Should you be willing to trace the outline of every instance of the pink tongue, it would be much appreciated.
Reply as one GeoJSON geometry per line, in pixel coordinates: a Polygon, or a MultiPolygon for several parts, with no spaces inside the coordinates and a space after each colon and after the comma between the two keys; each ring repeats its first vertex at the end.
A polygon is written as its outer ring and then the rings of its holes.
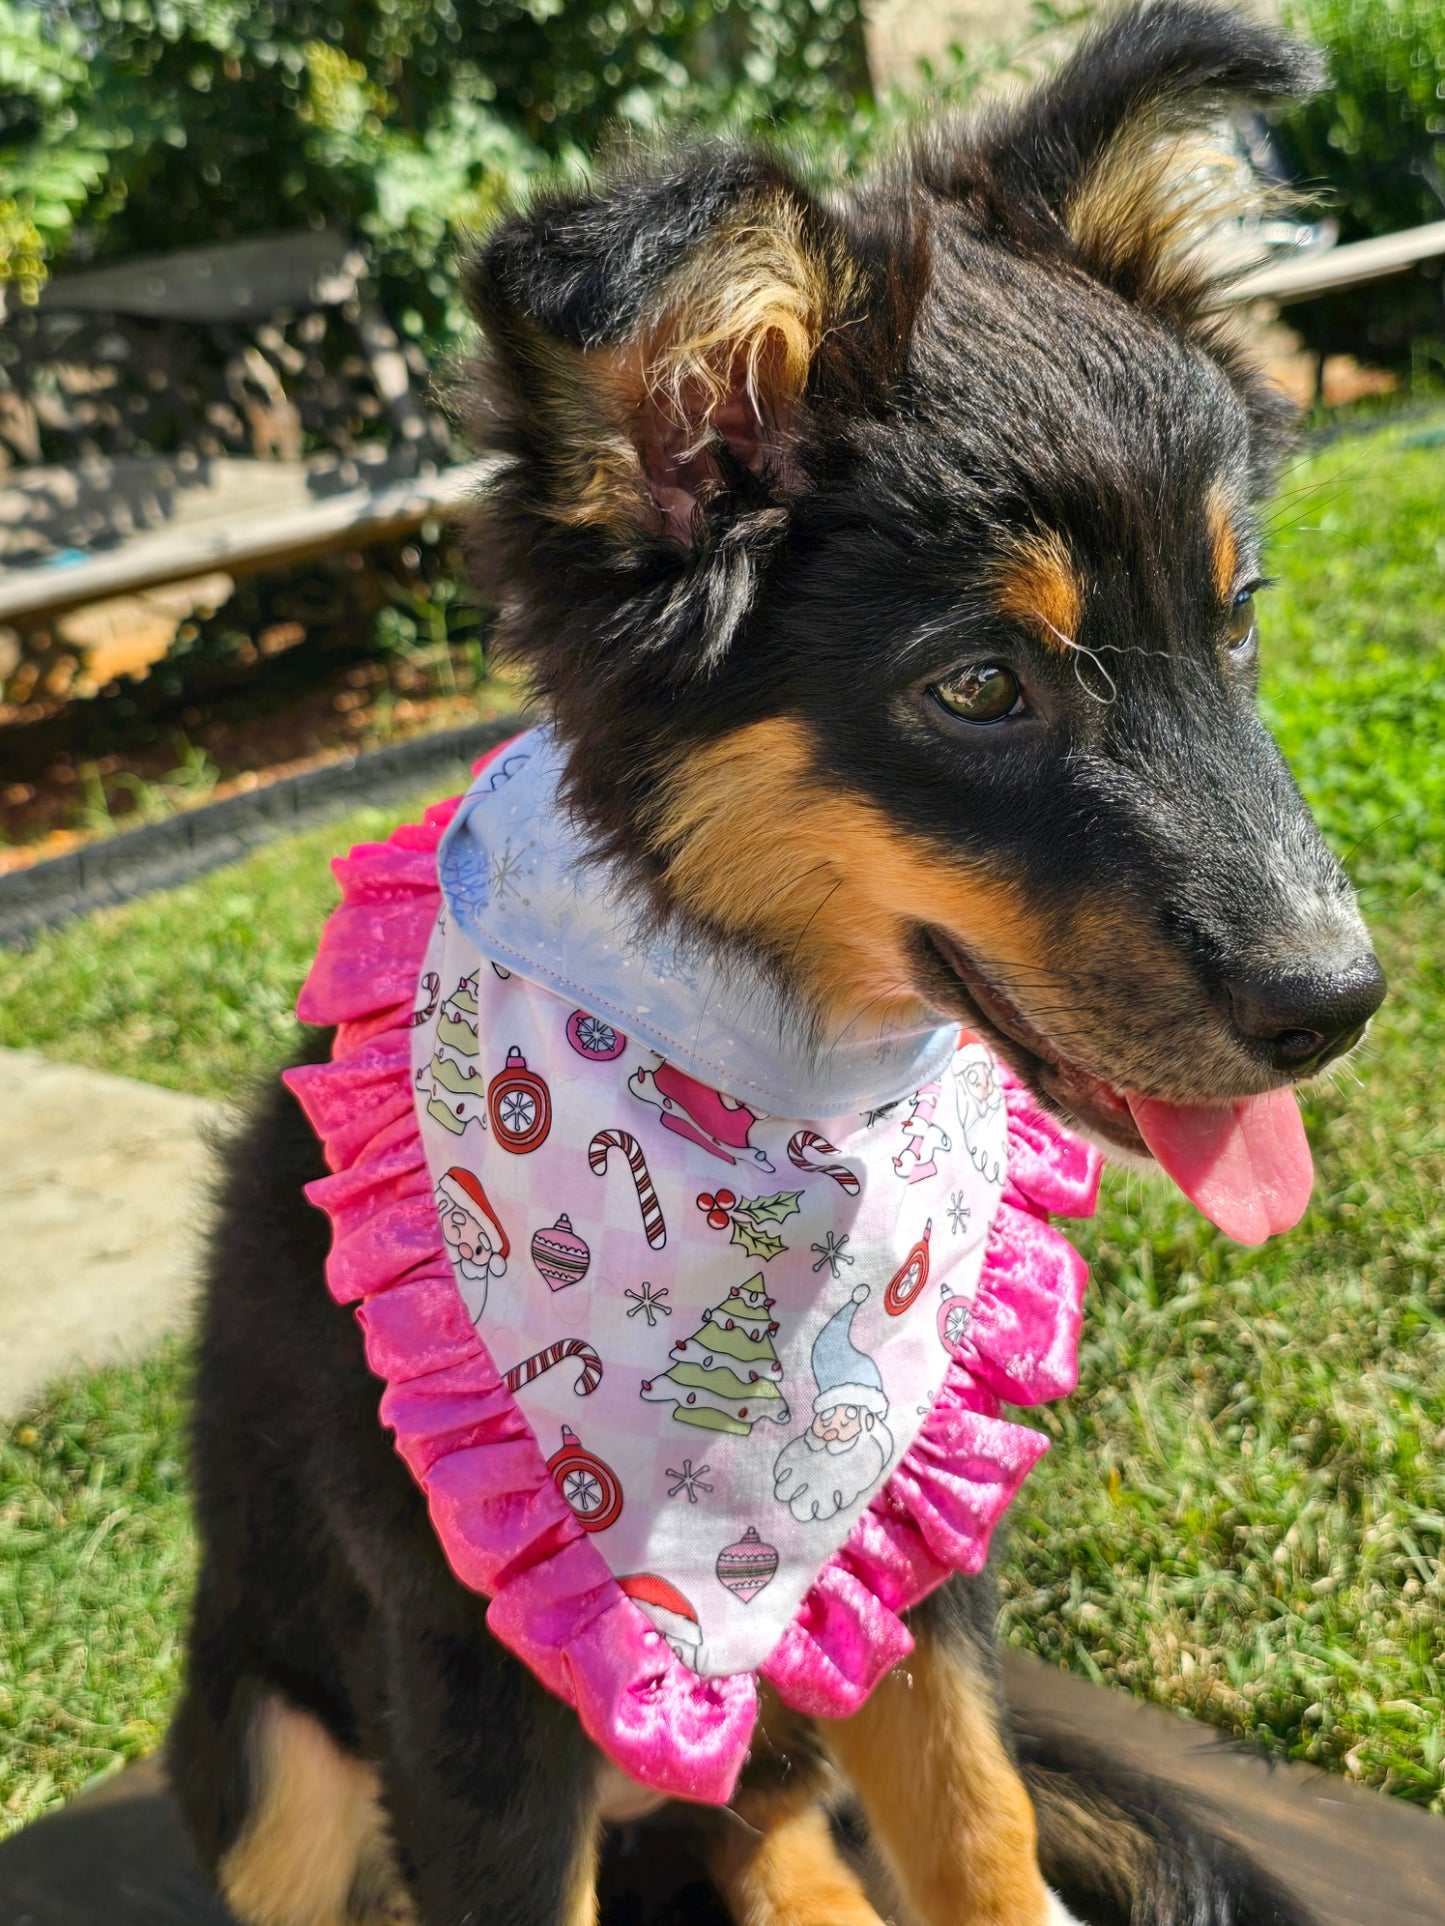
{"type": "Polygon", "coordinates": [[[1273,1234],[1292,1228],[1303,1215],[1314,1183],[1311,1156],[1293,1091],[1286,1088],[1221,1107],[1183,1106],[1137,1096],[1127,1097],[1136,1126],[1159,1164],[1204,1214],[1229,1236],[1244,1245],[1260,1244],[1273,1234]]]}

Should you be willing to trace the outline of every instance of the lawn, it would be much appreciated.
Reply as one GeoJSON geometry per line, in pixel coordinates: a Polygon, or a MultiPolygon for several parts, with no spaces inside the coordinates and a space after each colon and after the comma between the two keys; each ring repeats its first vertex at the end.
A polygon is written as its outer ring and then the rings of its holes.
{"type": "MultiPolygon", "coordinates": [[[[1005,1574],[1007,1639],[1284,1752],[1318,1761],[1445,1811],[1445,1122],[1436,1113],[1445,977],[1445,430],[1414,425],[1343,440],[1300,464],[1284,484],[1269,561],[1280,582],[1265,600],[1266,708],[1312,801],[1359,884],[1393,990],[1361,1057],[1312,1095],[1306,1111],[1320,1175],[1313,1206],[1299,1231],[1259,1253],[1232,1248],[1161,1185],[1115,1176],[1083,1241],[1095,1268],[1080,1393],[1045,1420],[1057,1443],[1017,1505],[1005,1574]]],[[[0,1820],[24,1820],[109,1765],[155,1744],[176,1679],[178,1627],[189,1572],[180,1427],[186,1358],[176,1347],[145,1366],[63,1387],[0,1447],[0,1820]]],[[[280,1060],[291,1032],[289,1006],[332,892],[325,856],[387,820],[373,815],[265,851],[188,889],[102,915],[0,960],[0,1039],[208,1094],[226,1094],[280,1060]]]]}

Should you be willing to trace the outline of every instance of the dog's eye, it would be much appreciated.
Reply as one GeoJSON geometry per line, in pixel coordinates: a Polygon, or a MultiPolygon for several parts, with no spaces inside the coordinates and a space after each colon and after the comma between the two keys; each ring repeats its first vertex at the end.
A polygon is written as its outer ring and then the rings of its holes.
{"type": "Polygon", "coordinates": [[[1231,650],[1242,651],[1251,644],[1255,636],[1256,625],[1255,592],[1253,588],[1247,588],[1236,595],[1231,608],[1228,626],[1228,636],[1231,650]]]}
{"type": "Polygon", "coordinates": [[[1010,669],[998,663],[984,663],[963,668],[933,686],[933,693],[949,712],[971,723],[987,723],[1000,720],[1022,706],[1019,681],[1010,669]]]}

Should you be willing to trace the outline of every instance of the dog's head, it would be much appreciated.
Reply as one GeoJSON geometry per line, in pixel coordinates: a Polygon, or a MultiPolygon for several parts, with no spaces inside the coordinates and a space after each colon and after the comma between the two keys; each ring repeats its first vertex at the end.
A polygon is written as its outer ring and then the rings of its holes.
{"type": "Polygon", "coordinates": [[[503,640],[526,658],[568,749],[570,796],[601,850],[633,868],[662,908],[767,958],[830,1034],[956,1016],[983,1030],[1043,1097],[1112,1148],[1156,1157],[1238,1235],[1275,1229],[1298,1203],[1300,1136],[1289,1086],[1350,1046],[1381,999],[1384,984],[1350,891],[1255,711],[1260,501],[1285,444],[1284,410],[1233,345],[1200,259],[1195,135],[1233,101],[1282,98],[1314,82],[1314,58],[1260,24],[1184,0],[1163,0],[1098,29],[1056,77],[1015,108],[936,135],[855,192],[819,199],[772,156],[725,146],[623,171],[598,191],[545,200],[500,230],[474,263],[470,290],[488,342],[473,413],[481,440],[511,458],[478,525],[479,568],[503,600],[503,640]]]}

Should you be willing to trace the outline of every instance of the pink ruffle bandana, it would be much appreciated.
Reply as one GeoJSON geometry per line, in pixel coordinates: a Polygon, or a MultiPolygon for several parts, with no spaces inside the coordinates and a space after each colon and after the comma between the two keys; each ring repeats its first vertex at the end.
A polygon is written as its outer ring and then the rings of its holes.
{"type": "Polygon", "coordinates": [[[456,802],[337,863],[343,894],[297,1007],[304,1021],[338,1025],[332,1062],[287,1072],[335,1173],[308,1190],[334,1224],[327,1279],[338,1300],[356,1304],[372,1368],[387,1382],[380,1413],[424,1491],[446,1556],[461,1581],[489,1597],[488,1626],[579,1714],[592,1739],[635,1779],[672,1795],[725,1802],[747,1751],[760,1675],[802,1712],[845,1716],[912,1646],[899,1616],[953,1571],[981,1567],[992,1527],[1047,1441],[999,1416],[1001,1403],[1038,1404],[1073,1388],[1085,1269],[1044,1215],[1092,1209],[1099,1160],[1045,1117],[978,1039],[965,1036],[940,1074],[883,1110],[812,1118],[774,1116],[704,1082],[626,1033],[612,1004],[599,1011],[488,957],[442,900],[435,854],[456,802]]]}

